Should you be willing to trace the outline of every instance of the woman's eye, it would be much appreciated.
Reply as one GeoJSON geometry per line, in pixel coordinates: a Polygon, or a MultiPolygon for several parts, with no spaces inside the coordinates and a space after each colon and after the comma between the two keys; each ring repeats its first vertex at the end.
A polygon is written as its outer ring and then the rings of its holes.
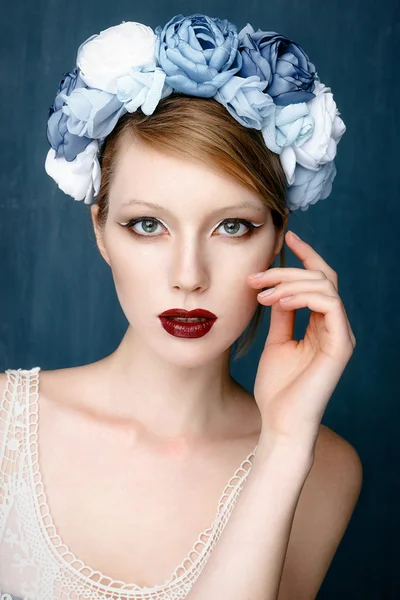
{"type": "Polygon", "coordinates": [[[157,226],[162,224],[158,220],[149,218],[143,218],[141,219],[137,219],[130,223],[130,227],[139,235],[144,235],[149,234],[150,236],[156,232],[157,226]],[[138,225],[138,229],[134,229],[134,225],[138,225]]]}
{"type": "MultiPolygon", "coordinates": [[[[224,232],[226,233],[226,237],[241,238],[251,234],[260,225],[255,225],[247,220],[236,218],[229,219],[226,219],[219,224],[216,229],[224,228],[224,232]],[[241,227],[247,228],[247,231],[241,230],[241,227]]],[[[158,226],[165,227],[158,219],[145,217],[133,219],[125,223],[120,224],[133,231],[134,234],[144,237],[157,237],[156,231],[158,226]]]]}
{"type": "Polygon", "coordinates": [[[217,229],[223,227],[228,234],[229,237],[243,237],[254,230],[255,226],[251,223],[245,220],[241,219],[226,219],[219,225],[217,229]],[[240,232],[240,226],[247,228],[247,231],[241,231],[241,235],[233,235],[240,232]]]}

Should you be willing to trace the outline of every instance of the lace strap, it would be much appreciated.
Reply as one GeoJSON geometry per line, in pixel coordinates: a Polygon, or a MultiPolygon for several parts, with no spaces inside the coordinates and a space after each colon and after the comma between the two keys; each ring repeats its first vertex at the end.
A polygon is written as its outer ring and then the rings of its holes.
{"type": "Polygon", "coordinates": [[[36,367],[28,371],[20,369],[9,369],[4,372],[7,374],[6,385],[1,398],[0,405],[0,493],[3,497],[0,500],[4,503],[16,490],[18,478],[22,464],[21,458],[24,452],[25,447],[27,420],[27,408],[29,401],[29,394],[30,390],[24,385],[27,373],[34,373],[40,368],[36,367]]]}

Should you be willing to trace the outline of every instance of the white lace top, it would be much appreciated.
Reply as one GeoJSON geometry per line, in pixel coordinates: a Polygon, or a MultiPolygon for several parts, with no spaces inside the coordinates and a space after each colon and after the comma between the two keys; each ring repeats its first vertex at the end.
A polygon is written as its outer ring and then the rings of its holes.
{"type": "Polygon", "coordinates": [[[153,587],[141,587],[133,583],[115,580],[83,563],[61,540],[53,523],[47,502],[38,462],[38,436],[39,366],[28,370],[7,370],[7,384],[0,403],[0,600],[107,600],[181,600],[185,598],[207,561],[231,513],[237,498],[248,476],[258,445],[241,463],[222,492],[215,517],[209,528],[200,534],[189,553],[178,566],[167,581],[153,587]]]}

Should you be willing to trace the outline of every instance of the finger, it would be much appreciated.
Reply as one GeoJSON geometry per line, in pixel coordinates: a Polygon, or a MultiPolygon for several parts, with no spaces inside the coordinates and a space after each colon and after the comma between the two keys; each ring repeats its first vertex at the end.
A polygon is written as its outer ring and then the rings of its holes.
{"type": "MultiPolygon", "coordinates": [[[[266,343],[282,343],[294,339],[294,331],[296,310],[289,311],[280,305],[279,299],[283,297],[309,291],[311,287],[314,292],[322,292],[329,295],[335,295],[336,291],[332,282],[323,276],[323,278],[310,280],[310,279],[297,280],[286,283],[282,283],[275,287],[258,294],[257,298],[262,305],[271,305],[272,314],[271,315],[269,332],[266,343]],[[268,295],[261,295],[269,291],[268,295]]],[[[311,271],[299,270],[306,275],[311,271]]]]}
{"type": "Polygon", "coordinates": [[[282,298],[278,301],[282,309],[292,311],[299,308],[306,307],[315,312],[321,313],[324,317],[324,321],[325,327],[329,336],[329,345],[333,356],[337,357],[337,353],[345,352],[353,350],[353,344],[349,332],[348,320],[346,314],[343,304],[339,296],[332,296],[316,292],[304,292],[294,295],[284,302],[282,298]]]}
{"type": "MultiPolygon", "coordinates": [[[[324,279],[304,280],[298,280],[280,284],[273,288],[268,289],[258,294],[257,298],[264,306],[273,304],[280,300],[280,298],[297,294],[304,292],[320,292],[332,296],[337,296],[334,285],[330,280],[323,278],[324,279]]],[[[355,338],[350,325],[346,311],[345,313],[350,337],[352,339],[353,347],[355,344],[355,338]]],[[[284,334],[287,335],[288,331],[284,334]]]]}
{"type": "MultiPolygon", "coordinates": [[[[302,279],[279,284],[273,288],[268,289],[261,292],[257,295],[257,299],[264,305],[269,305],[272,303],[276,303],[280,298],[291,295],[309,291],[320,292],[335,296],[336,294],[336,290],[332,281],[323,277],[324,278],[308,279],[302,279]],[[266,292],[270,292],[266,295],[262,295],[266,292]]],[[[348,327],[349,334],[354,348],[356,344],[356,340],[346,313],[345,311],[348,327]]],[[[306,275],[312,273],[312,274],[321,273],[306,270],[300,270],[300,272],[306,275]]],[[[288,335],[288,330],[285,334],[286,338],[288,335]]],[[[264,283],[274,283],[272,281],[264,283]]]]}
{"type": "Polygon", "coordinates": [[[294,339],[295,320],[296,316],[296,310],[289,310],[284,307],[282,307],[280,302],[274,302],[271,307],[270,325],[268,335],[265,344],[267,345],[275,343],[283,343],[294,339]]]}
{"type": "MultiPolygon", "coordinates": [[[[282,283],[261,292],[257,296],[260,301],[267,302],[273,302],[277,300],[281,297],[296,294],[303,292],[319,292],[334,296],[337,295],[334,285],[330,280],[324,278],[322,279],[304,279],[282,283]]],[[[309,271],[305,271],[306,274],[309,271]]]]}
{"type": "Polygon", "coordinates": [[[248,276],[248,283],[255,289],[286,281],[305,280],[309,280],[311,279],[328,281],[326,274],[319,270],[307,270],[300,268],[277,267],[275,268],[269,269],[255,278],[251,275],[248,276]]]}
{"type": "Polygon", "coordinates": [[[306,269],[319,270],[323,272],[327,278],[333,282],[338,291],[338,277],[336,272],[328,264],[314,248],[303,240],[297,239],[290,231],[286,233],[285,240],[291,249],[303,263],[306,269]]]}

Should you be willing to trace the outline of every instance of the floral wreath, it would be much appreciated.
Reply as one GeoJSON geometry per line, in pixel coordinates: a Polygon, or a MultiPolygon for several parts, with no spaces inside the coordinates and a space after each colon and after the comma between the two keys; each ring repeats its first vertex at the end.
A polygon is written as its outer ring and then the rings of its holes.
{"type": "Polygon", "coordinates": [[[76,67],[62,77],[54,103],[50,106],[47,127],[47,138],[51,147],[45,160],[45,169],[64,193],[89,205],[100,190],[101,173],[98,154],[106,137],[123,114],[141,109],[144,114],[151,115],[161,99],[176,91],[192,96],[212,98],[223,104],[232,116],[243,126],[260,130],[267,147],[279,156],[287,180],[287,205],[290,211],[305,210],[312,204],[329,196],[336,171],[334,160],[339,142],[346,129],[329,88],[321,83],[315,68],[302,48],[296,43],[276,32],[255,31],[249,23],[238,33],[236,26],[226,19],[213,18],[198,13],[187,17],[180,14],[172,18],[164,27],[159,26],[154,30],[141,23],[125,21],[89,37],[78,49],[76,67]]]}

